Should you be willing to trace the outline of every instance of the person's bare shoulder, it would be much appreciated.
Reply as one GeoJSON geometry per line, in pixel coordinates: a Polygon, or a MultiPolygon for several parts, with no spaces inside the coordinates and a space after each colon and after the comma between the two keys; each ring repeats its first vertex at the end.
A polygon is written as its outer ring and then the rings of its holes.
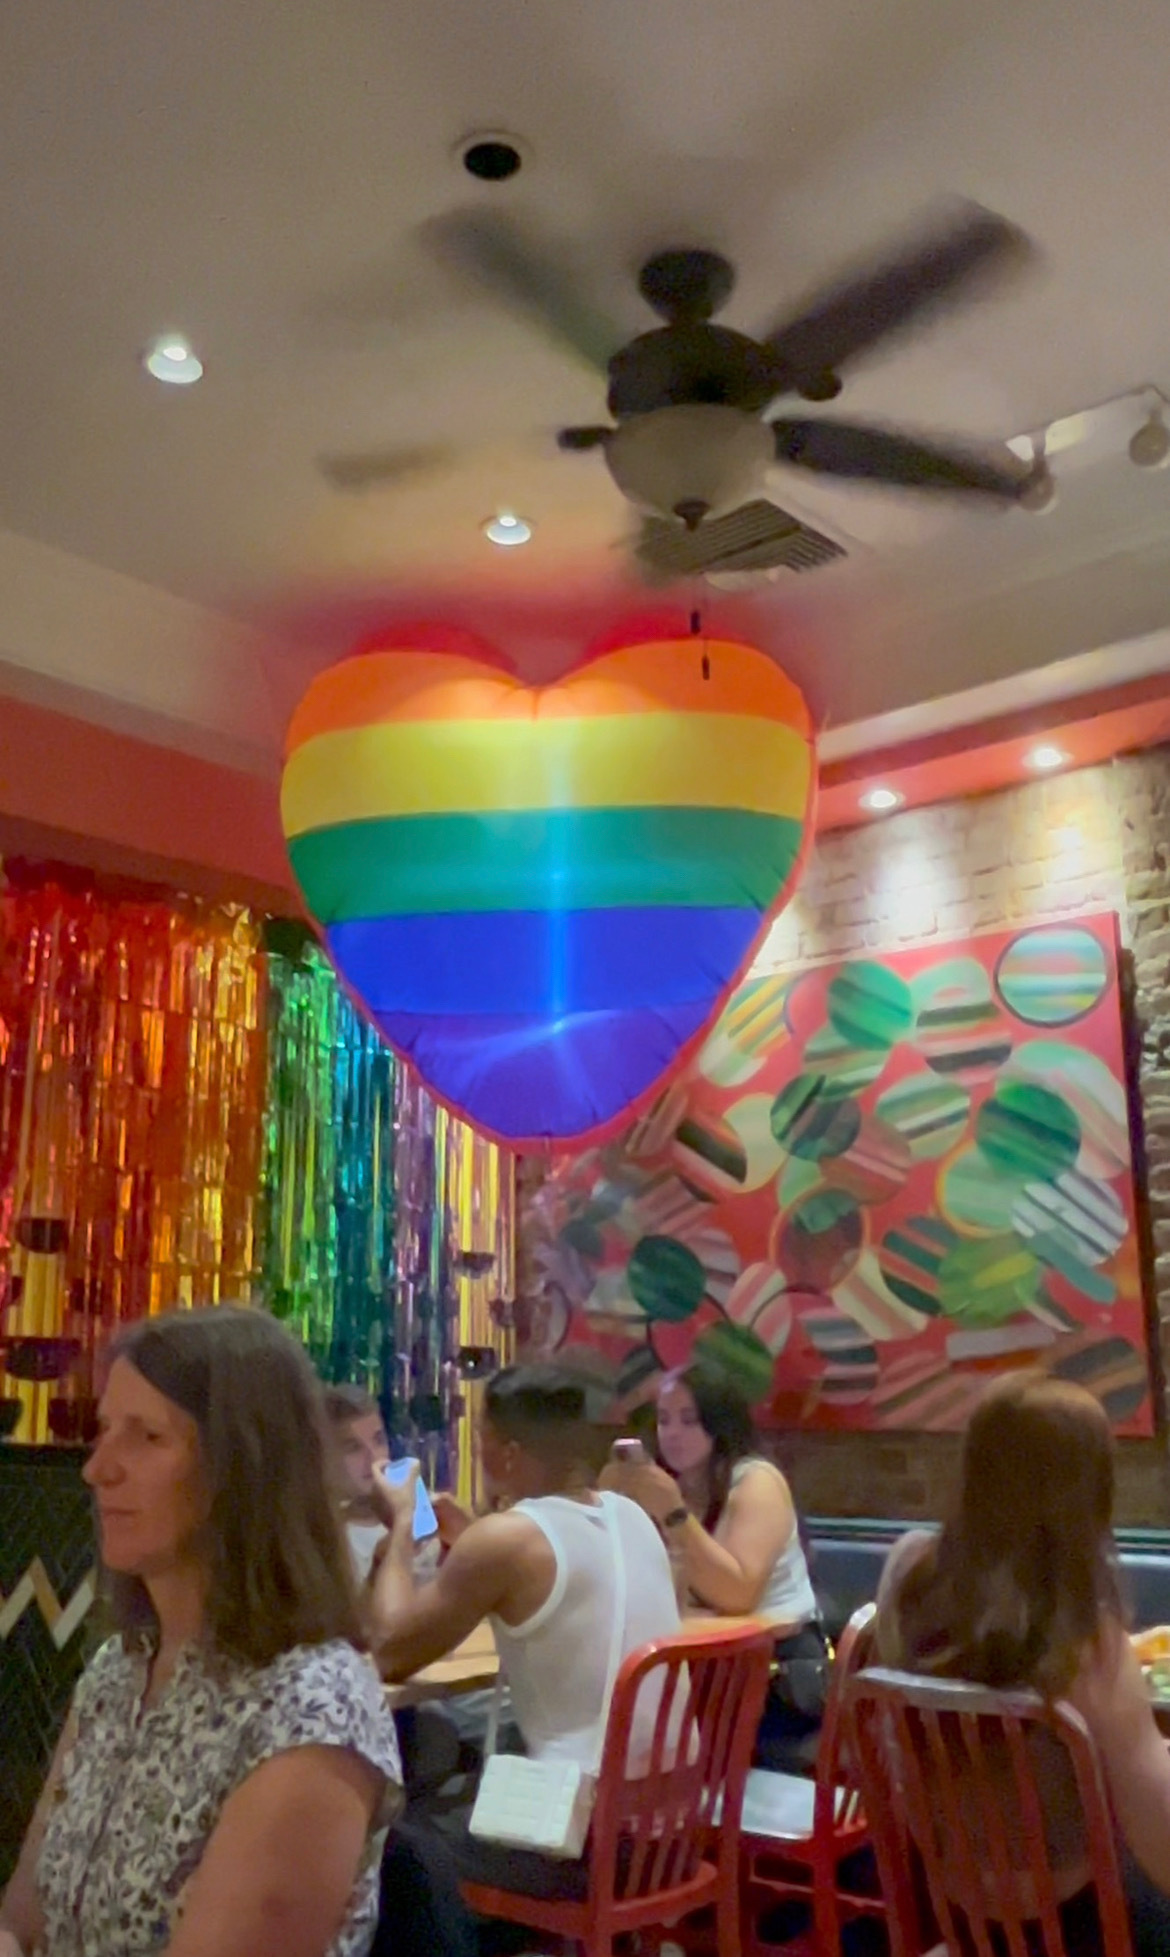
{"type": "Polygon", "coordinates": [[[465,1566],[472,1560],[481,1567],[489,1566],[504,1578],[505,1591],[496,1610],[505,1623],[521,1624],[545,1603],[556,1577],[556,1557],[549,1540],[539,1525],[523,1512],[501,1512],[472,1521],[453,1551],[465,1566]]]}

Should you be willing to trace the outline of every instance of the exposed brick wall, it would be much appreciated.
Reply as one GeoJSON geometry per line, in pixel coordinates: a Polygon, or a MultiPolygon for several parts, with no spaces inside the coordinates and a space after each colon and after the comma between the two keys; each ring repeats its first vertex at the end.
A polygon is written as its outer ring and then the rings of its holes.
{"type": "MultiPolygon", "coordinates": [[[[1111,909],[1120,915],[1138,1166],[1151,1293],[1157,1292],[1152,1343],[1164,1372],[1170,1346],[1170,749],[1165,748],[971,801],[911,811],[819,839],[796,897],[771,933],[758,967],[765,970],[1018,924],[1111,909]]],[[[801,1433],[786,1434],[779,1447],[807,1513],[931,1516],[939,1514],[952,1481],[958,1444],[954,1437],[801,1433]]],[[[1170,1524],[1170,1476],[1164,1430],[1154,1442],[1128,1442],[1121,1449],[1118,1518],[1121,1523],[1170,1524]]]]}
{"type": "MultiPolygon", "coordinates": [[[[992,796],[896,815],[818,840],[799,890],[768,939],[757,968],[763,971],[1048,919],[1114,909],[1121,920],[1140,1214],[1152,1304],[1155,1363],[1166,1373],[1170,1345],[1170,747],[1098,767],[1034,782],[992,796]]],[[[958,1445],[956,1436],[799,1433],[784,1434],[776,1449],[792,1476],[799,1503],[806,1513],[925,1517],[939,1515],[951,1485],[958,1445]]],[[[1120,1460],[1118,1522],[1170,1525],[1170,1478],[1163,1409],[1158,1440],[1123,1444],[1120,1460]]],[[[530,1167],[526,1193],[538,1186],[541,1170],[530,1167]]],[[[522,1230],[519,1288],[525,1284],[522,1230]]]]}

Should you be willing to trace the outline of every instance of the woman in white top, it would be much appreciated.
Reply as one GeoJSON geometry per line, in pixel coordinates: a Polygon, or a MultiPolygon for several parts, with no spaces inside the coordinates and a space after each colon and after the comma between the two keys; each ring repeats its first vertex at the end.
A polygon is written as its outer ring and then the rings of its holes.
{"type": "Polygon", "coordinates": [[[791,1492],[782,1472],[761,1454],[747,1401],[721,1374],[696,1366],[663,1379],[657,1400],[657,1462],[614,1461],[602,1483],[632,1498],[655,1520],[684,1564],[687,1584],[697,1602],[722,1615],[759,1615],[777,1627],[776,1667],[757,1744],[757,1765],[806,1771],[813,1758],[812,1740],[823,1714],[829,1660],[791,1492]]]}

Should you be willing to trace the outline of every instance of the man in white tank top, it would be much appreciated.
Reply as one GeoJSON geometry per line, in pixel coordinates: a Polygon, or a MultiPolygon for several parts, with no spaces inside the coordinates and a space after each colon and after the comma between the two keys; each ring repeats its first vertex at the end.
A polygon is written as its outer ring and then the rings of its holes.
{"type": "MultiPolygon", "coordinates": [[[[485,1617],[491,1621],[525,1750],[532,1758],[574,1758],[591,1769],[596,1762],[615,1606],[617,1553],[628,1571],[620,1642],[622,1658],[654,1638],[678,1631],[679,1619],[668,1556],[656,1526],[633,1501],[594,1491],[583,1387],[548,1367],[510,1367],[488,1382],[479,1436],[481,1464],[487,1492],[504,1505],[502,1511],[468,1523],[430,1584],[416,1586],[411,1555],[412,1486],[378,1491],[393,1523],[389,1548],[373,1583],[373,1642],[384,1677],[405,1678],[455,1648],[485,1617]]],[[[444,1825],[464,1876],[534,1893],[567,1894],[584,1869],[470,1838],[464,1814],[444,1825]]]]}

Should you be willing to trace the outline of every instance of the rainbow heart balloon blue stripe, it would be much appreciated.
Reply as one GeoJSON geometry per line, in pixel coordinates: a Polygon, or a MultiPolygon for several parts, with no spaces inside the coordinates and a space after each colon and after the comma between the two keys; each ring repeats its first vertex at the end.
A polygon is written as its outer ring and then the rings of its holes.
{"type": "Polygon", "coordinates": [[[816,771],[807,708],[797,688],[765,654],[737,642],[688,639],[632,645],[597,656],[549,687],[531,688],[487,655],[388,647],[346,660],[316,679],[290,726],[281,811],[294,873],[341,976],[390,1044],[414,1064],[431,1090],[468,1120],[514,1148],[593,1141],[661,1083],[708,1026],[794,880],[810,826],[816,771]]]}

